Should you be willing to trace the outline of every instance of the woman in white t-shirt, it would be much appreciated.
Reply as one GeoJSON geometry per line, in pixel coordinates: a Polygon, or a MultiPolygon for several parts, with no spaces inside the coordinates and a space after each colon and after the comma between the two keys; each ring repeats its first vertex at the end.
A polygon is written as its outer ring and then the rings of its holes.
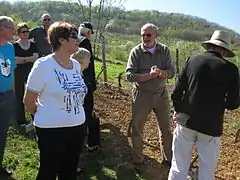
{"type": "Polygon", "coordinates": [[[40,168],[37,176],[37,180],[57,179],[66,180],[75,180],[76,178],[77,161],[84,141],[84,129],[85,115],[83,107],[84,98],[87,92],[87,88],[81,76],[81,68],[79,63],[70,57],[70,56],[78,50],[79,41],[75,27],[70,24],[63,22],[56,22],[50,26],[48,33],[48,37],[53,49],[53,54],[38,59],[34,64],[27,81],[27,90],[24,99],[24,103],[29,111],[34,114],[34,125],[35,125],[38,138],[38,143],[40,151],[40,168]]]}

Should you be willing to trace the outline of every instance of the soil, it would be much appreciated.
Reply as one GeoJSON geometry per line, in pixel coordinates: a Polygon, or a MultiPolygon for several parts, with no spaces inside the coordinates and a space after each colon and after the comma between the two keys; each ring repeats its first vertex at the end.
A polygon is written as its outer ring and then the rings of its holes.
{"type": "MultiPolygon", "coordinates": [[[[130,91],[124,90],[119,90],[118,88],[111,86],[105,86],[101,85],[95,93],[95,111],[100,118],[101,122],[101,126],[102,132],[111,127],[118,130],[120,135],[116,136],[115,139],[110,142],[116,151],[118,151],[119,156],[121,156],[121,164],[119,165],[129,166],[129,168],[133,168],[132,159],[131,140],[128,136],[128,130],[129,124],[131,117],[131,95],[130,91]]],[[[146,179],[153,180],[158,179],[167,179],[168,171],[169,169],[165,167],[161,164],[162,159],[162,155],[159,146],[159,141],[157,125],[153,114],[150,114],[148,122],[146,124],[144,132],[144,139],[146,143],[144,147],[144,153],[146,156],[146,161],[145,165],[144,170],[141,174],[146,179]]],[[[216,173],[216,180],[240,180],[240,142],[234,142],[237,129],[229,129],[229,125],[228,129],[224,131],[224,133],[222,137],[221,152],[219,159],[218,166],[216,173]]],[[[240,119],[240,111],[239,109],[233,112],[228,112],[226,116],[226,124],[228,125],[240,119]]],[[[107,145],[105,144],[105,148],[112,148],[108,141],[107,145]]],[[[111,134],[114,136],[114,133],[111,134]]]]}

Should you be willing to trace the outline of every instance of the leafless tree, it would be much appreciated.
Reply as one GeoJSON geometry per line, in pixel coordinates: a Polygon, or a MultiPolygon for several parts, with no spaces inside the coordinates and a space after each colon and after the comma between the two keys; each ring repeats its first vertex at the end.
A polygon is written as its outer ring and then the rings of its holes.
{"type": "Polygon", "coordinates": [[[112,20],[116,18],[123,12],[125,4],[128,1],[126,0],[85,0],[87,1],[81,0],[68,0],[69,3],[73,3],[78,5],[79,9],[82,14],[84,21],[88,21],[94,24],[95,34],[93,50],[94,56],[97,52],[97,50],[99,46],[96,45],[97,42],[100,42],[100,33],[102,38],[103,35],[104,37],[105,28],[108,23],[112,20]],[[93,13],[91,12],[95,12],[96,16],[97,17],[93,17],[93,13]],[[85,15],[88,14],[88,17],[85,15]]]}

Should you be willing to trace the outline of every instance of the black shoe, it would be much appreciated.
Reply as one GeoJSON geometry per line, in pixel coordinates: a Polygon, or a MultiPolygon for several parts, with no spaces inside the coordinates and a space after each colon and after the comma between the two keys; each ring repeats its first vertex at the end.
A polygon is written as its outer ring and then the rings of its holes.
{"type": "Polygon", "coordinates": [[[7,171],[5,168],[1,167],[0,168],[0,176],[11,176],[12,174],[12,172],[7,171]]]}
{"type": "Polygon", "coordinates": [[[165,160],[163,160],[161,164],[164,166],[168,166],[170,169],[171,165],[171,161],[165,160]]]}

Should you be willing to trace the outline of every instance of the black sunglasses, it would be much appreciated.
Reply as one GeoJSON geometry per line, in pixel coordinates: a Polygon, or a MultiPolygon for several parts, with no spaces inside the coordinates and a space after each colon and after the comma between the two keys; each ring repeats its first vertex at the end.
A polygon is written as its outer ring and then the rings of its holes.
{"type": "Polygon", "coordinates": [[[151,34],[141,34],[142,38],[143,37],[147,36],[145,37],[151,37],[153,35],[151,34]]]}
{"type": "Polygon", "coordinates": [[[78,39],[78,34],[76,33],[70,33],[69,37],[74,39],[78,39]]]}
{"type": "Polygon", "coordinates": [[[51,19],[43,19],[43,21],[51,21],[51,19]]]}
{"type": "Polygon", "coordinates": [[[29,33],[29,31],[27,30],[23,31],[20,32],[22,33],[29,33]]]}

